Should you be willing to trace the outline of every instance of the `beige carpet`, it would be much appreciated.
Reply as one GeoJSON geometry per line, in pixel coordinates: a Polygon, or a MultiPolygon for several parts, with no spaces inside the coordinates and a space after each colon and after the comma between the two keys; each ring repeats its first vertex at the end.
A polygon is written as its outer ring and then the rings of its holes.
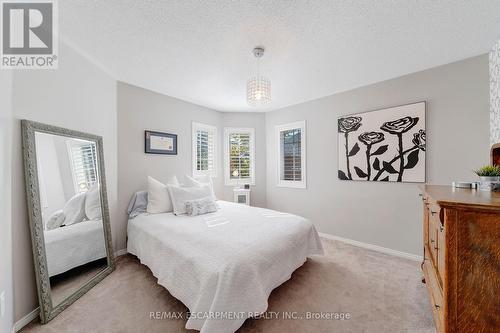
{"type": "MultiPolygon", "coordinates": [[[[269,299],[269,311],[278,312],[278,319],[248,319],[238,332],[389,332],[434,332],[431,310],[425,288],[421,281],[419,263],[355,247],[339,242],[322,239],[327,255],[310,259],[292,275],[291,279],[273,291],[269,299]],[[327,320],[285,319],[283,314],[286,310],[291,317],[305,316],[307,312],[341,312],[350,314],[350,320],[327,320]]],[[[129,332],[167,333],[188,331],[184,329],[186,319],[150,319],[150,312],[187,311],[186,307],[170,295],[167,290],[157,284],[149,269],[130,254],[118,258],[116,271],[49,323],[42,326],[36,320],[21,331],[25,333],[95,332],[100,333],[129,332]]]]}

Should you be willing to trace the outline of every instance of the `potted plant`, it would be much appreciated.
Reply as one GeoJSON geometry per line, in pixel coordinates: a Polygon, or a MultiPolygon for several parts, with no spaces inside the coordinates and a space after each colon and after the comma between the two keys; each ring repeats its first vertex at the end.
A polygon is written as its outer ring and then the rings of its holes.
{"type": "Polygon", "coordinates": [[[474,171],[480,178],[479,187],[480,190],[487,191],[499,190],[500,186],[500,166],[492,166],[488,165],[474,171]]]}

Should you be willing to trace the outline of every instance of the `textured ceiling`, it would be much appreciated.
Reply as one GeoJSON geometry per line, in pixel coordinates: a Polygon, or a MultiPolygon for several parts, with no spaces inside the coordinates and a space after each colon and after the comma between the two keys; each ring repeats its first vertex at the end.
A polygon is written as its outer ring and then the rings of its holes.
{"type": "Polygon", "coordinates": [[[360,0],[232,1],[227,0],[207,1],[184,0],[180,1],[96,0],[59,0],[60,32],[66,39],[100,63],[119,80],[221,111],[265,111],[279,108],[425,69],[487,52],[500,36],[500,1],[484,0],[475,1],[449,0],[360,0]],[[266,53],[261,63],[261,72],[272,80],[273,102],[268,108],[253,108],[246,105],[245,82],[256,72],[256,64],[250,52],[255,45],[265,45],[266,53]]]}

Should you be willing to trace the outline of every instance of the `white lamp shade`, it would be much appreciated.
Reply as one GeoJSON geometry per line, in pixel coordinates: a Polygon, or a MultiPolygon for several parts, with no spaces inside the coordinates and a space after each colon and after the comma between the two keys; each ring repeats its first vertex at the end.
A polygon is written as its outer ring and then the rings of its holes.
{"type": "Polygon", "coordinates": [[[260,106],[265,105],[271,102],[271,84],[270,80],[266,78],[261,76],[257,76],[247,81],[247,101],[249,105],[254,106],[260,106]]]}

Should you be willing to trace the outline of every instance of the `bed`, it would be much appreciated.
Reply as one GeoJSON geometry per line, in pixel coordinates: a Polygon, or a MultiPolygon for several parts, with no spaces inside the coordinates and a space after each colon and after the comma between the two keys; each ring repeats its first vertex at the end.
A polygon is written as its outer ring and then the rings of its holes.
{"type": "Polygon", "coordinates": [[[44,232],[47,261],[49,276],[51,277],[55,275],[63,273],[71,269],[93,261],[99,259],[106,257],[106,252],[102,220],[92,220],[90,221],[85,221],[67,226],[60,227],[55,229],[44,232]]]}
{"type": "Polygon", "coordinates": [[[190,315],[185,328],[199,330],[203,333],[216,333],[235,332],[242,324],[248,318],[264,312],[268,305],[267,301],[271,291],[289,279],[294,270],[303,265],[308,256],[323,254],[323,249],[318,235],[312,223],[305,218],[275,211],[222,201],[217,201],[220,208],[217,212],[193,217],[184,215],[176,216],[172,213],[154,214],[143,213],[129,220],[127,250],[148,266],[160,284],[189,308],[190,315]]]}

